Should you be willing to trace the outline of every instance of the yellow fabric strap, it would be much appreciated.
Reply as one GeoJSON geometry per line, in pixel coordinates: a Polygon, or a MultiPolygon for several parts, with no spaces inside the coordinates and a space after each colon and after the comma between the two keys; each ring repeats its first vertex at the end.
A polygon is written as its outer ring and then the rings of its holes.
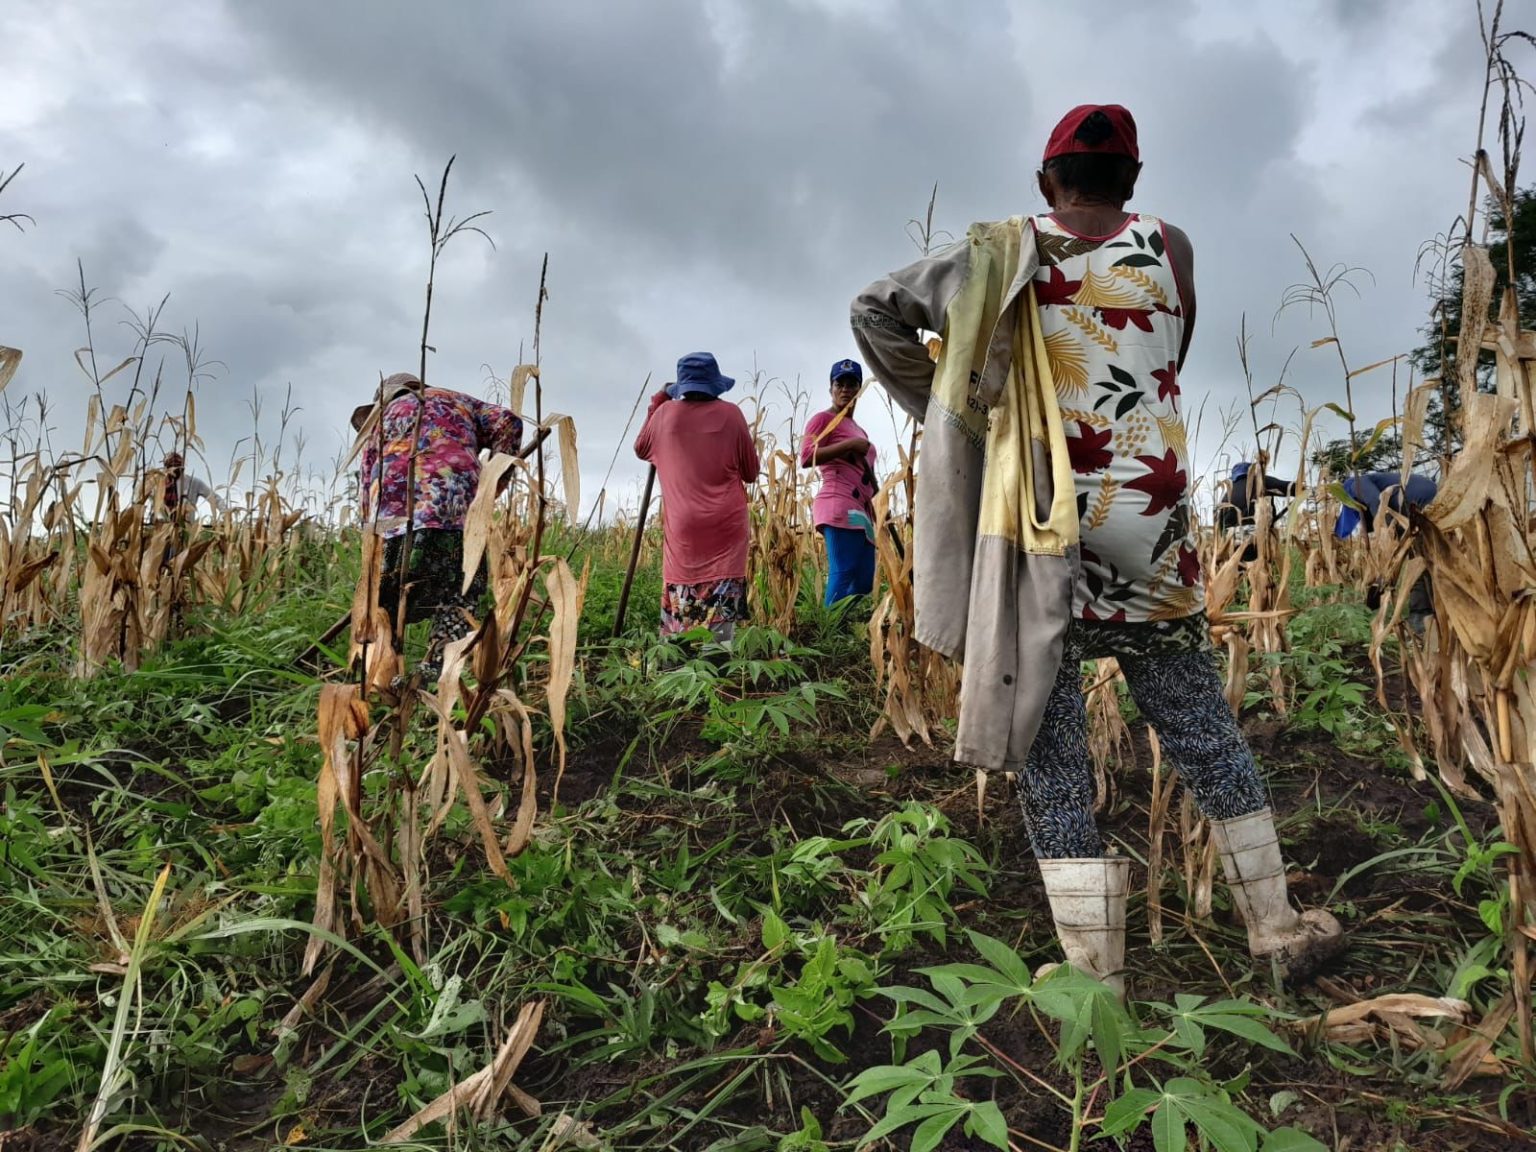
{"type": "Polygon", "coordinates": [[[1059,555],[1078,540],[1075,488],[1051,371],[1037,317],[1035,292],[1032,283],[1017,308],[1018,321],[1012,335],[1013,355],[1004,395],[993,411],[988,433],[979,532],[1008,539],[1025,552],[1059,555]],[[1049,511],[1042,518],[1037,493],[1050,491],[1049,511]],[[1037,444],[1050,475],[1038,474],[1037,444]]]}

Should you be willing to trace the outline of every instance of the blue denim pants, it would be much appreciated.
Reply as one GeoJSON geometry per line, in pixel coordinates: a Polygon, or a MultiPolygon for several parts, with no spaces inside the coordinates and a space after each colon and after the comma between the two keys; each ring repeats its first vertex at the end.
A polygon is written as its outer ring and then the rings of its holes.
{"type": "Polygon", "coordinates": [[[819,528],[825,540],[829,566],[824,603],[829,607],[846,598],[870,594],[873,588],[876,562],[876,550],[862,529],[841,528],[825,525],[819,528]]]}

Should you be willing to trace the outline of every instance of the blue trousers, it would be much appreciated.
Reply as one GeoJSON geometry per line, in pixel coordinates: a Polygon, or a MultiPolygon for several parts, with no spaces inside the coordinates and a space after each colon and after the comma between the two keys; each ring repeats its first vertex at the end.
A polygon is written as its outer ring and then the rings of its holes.
{"type": "Polygon", "coordinates": [[[824,525],[819,528],[825,540],[829,566],[824,603],[829,607],[849,597],[871,594],[873,588],[876,562],[876,550],[862,529],[849,529],[824,525]]]}

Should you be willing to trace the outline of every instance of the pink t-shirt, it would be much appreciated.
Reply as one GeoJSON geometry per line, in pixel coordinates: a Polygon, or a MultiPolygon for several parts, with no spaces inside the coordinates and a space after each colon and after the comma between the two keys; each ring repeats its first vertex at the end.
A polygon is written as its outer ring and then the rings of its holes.
{"type": "MultiPolygon", "coordinates": [[[[826,526],[864,531],[868,537],[873,538],[873,513],[871,503],[877,488],[873,470],[877,452],[871,444],[863,461],[842,458],[819,465],[822,483],[813,503],[813,523],[818,528],[826,526]]],[[[835,413],[824,410],[813,415],[807,424],[801,444],[800,461],[802,468],[811,466],[815,449],[853,438],[868,439],[867,433],[850,417],[844,417],[828,432],[835,413]]]]}
{"type": "Polygon", "coordinates": [[[720,400],[696,401],[670,400],[654,405],[635,443],[636,455],[656,466],[664,503],[663,580],[669,584],[694,584],[746,577],[749,522],[745,485],[757,480],[760,464],[752,434],[739,407],[720,400]]]}

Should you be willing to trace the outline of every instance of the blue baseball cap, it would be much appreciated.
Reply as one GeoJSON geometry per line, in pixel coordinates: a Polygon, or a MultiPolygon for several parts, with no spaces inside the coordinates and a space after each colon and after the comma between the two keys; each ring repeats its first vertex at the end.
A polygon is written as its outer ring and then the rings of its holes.
{"type": "Polygon", "coordinates": [[[840,379],[851,377],[858,383],[862,383],[863,376],[862,369],[859,363],[851,359],[844,359],[837,362],[832,366],[829,379],[834,382],[840,379]]]}

